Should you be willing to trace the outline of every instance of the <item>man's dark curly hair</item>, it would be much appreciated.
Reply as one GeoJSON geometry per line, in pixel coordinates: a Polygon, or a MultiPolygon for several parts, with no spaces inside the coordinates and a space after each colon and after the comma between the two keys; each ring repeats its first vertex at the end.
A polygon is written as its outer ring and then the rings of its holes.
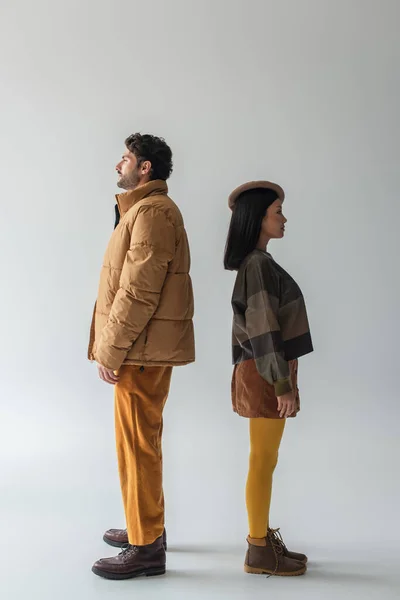
{"type": "Polygon", "coordinates": [[[136,133],[129,136],[125,141],[126,148],[135,155],[139,165],[146,161],[150,161],[152,166],[150,173],[150,179],[154,180],[158,179],[166,181],[170,176],[173,170],[172,151],[163,138],[157,137],[152,135],[136,133]]]}

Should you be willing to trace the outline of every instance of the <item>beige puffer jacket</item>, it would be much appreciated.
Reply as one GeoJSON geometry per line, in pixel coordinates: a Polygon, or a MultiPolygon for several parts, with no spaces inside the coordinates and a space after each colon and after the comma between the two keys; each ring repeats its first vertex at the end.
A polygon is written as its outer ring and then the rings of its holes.
{"type": "Polygon", "coordinates": [[[117,197],[120,220],[111,237],[105,256],[100,279],[99,291],[92,322],[88,357],[109,369],[117,370],[122,364],[136,364],[154,366],[170,366],[185,365],[195,360],[193,321],[194,305],[190,269],[190,251],[181,213],[176,205],[167,195],[168,190],[166,182],[157,179],[117,197]]]}

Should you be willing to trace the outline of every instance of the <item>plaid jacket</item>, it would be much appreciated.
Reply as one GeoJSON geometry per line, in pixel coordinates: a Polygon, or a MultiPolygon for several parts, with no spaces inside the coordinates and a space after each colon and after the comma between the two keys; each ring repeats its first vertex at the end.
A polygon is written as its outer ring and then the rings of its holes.
{"type": "Polygon", "coordinates": [[[273,260],[270,254],[256,249],[245,258],[237,274],[232,300],[234,314],[233,323],[233,363],[237,364],[245,360],[254,359],[259,373],[268,383],[274,385],[276,396],[283,395],[292,389],[288,362],[313,351],[305,303],[300,288],[289,274],[273,260]]]}

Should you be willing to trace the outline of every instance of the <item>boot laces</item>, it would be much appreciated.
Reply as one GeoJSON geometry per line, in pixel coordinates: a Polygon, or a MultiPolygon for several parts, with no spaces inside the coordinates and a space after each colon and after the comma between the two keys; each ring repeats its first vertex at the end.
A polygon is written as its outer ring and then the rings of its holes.
{"type": "Polygon", "coordinates": [[[121,556],[124,561],[125,562],[129,560],[134,556],[136,555],[138,551],[138,547],[130,544],[125,544],[125,545],[121,547],[121,551],[119,555],[120,556],[121,556]]]}
{"type": "Polygon", "coordinates": [[[280,532],[280,528],[274,529],[270,528],[268,531],[270,538],[274,538],[276,544],[281,546],[282,550],[282,552],[287,552],[287,548],[285,544],[282,536],[280,532]]]}
{"type": "Polygon", "coordinates": [[[275,567],[274,572],[270,575],[268,577],[277,573],[279,566],[280,559],[283,555],[285,546],[282,538],[279,532],[279,529],[275,530],[269,529],[267,534],[267,538],[269,541],[273,550],[275,558],[275,567]]]}

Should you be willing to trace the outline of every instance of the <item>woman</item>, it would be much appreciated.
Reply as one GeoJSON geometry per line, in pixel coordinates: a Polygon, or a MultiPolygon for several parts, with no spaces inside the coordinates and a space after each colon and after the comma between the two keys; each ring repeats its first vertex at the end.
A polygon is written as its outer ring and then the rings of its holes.
{"type": "Polygon", "coordinates": [[[277,463],[279,448],[287,417],[295,417],[300,408],[297,384],[297,359],[313,350],[304,300],[300,289],[291,276],[280,267],[266,250],[270,240],[283,238],[287,220],[283,214],[284,191],[280,186],[266,181],[245,183],[231,193],[229,200],[232,216],[225,252],[225,269],[238,271],[232,299],[233,313],[233,354],[234,370],[232,384],[233,411],[250,420],[250,457],[246,493],[246,500],[249,524],[248,549],[245,560],[245,571],[249,573],[288,576],[305,574],[307,557],[287,549],[278,530],[269,528],[269,514],[273,472],[277,463]]]}

